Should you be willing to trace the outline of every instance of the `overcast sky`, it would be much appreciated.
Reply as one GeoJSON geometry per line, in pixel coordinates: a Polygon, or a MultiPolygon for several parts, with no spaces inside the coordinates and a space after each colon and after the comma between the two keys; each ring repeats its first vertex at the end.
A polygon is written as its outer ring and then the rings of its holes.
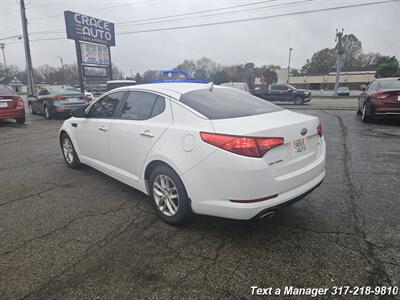
{"type": "MultiPolygon", "coordinates": [[[[203,56],[207,56],[224,65],[253,62],[258,66],[269,64],[287,66],[289,47],[295,48],[292,54],[292,66],[299,67],[317,50],[327,47],[334,47],[335,29],[344,27],[345,34],[354,33],[361,41],[365,52],[379,52],[386,55],[395,55],[400,59],[400,25],[399,21],[400,1],[376,5],[272,18],[254,21],[205,27],[131,34],[120,34],[126,32],[198,24],[274,15],[347,5],[382,1],[384,0],[338,0],[272,0],[268,1],[254,0],[133,0],[129,1],[93,0],[80,1],[72,0],[26,0],[33,66],[48,64],[54,66],[60,65],[58,56],[62,57],[65,63],[76,63],[74,41],[66,39],[63,12],[68,9],[115,23],[116,37],[116,46],[111,49],[112,61],[128,75],[132,72],[142,72],[148,69],[165,69],[174,67],[186,58],[196,59],[203,56]],[[199,11],[217,9],[211,12],[189,16],[185,19],[153,24],[118,24],[118,23],[199,11]],[[218,10],[222,8],[249,3],[259,3],[234,9],[218,10]],[[63,38],[59,40],[44,40],[42,39],[63,38]],[[218,13],[214,16],[203,16],[218,13]]],[[[0,39],[22,33],[18,0],[0,0],[0,39]]],[[[6,44],[5,50],[7,62],[25,68],[25,61],[23,43],[16,38],[0,40],[6,44]]]]}

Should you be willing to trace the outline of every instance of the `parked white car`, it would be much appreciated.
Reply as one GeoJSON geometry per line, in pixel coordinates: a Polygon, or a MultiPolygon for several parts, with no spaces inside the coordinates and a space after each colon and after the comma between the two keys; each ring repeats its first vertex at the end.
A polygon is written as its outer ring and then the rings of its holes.
{"type": "Polygon", "coordinates": [[[66,120],[60,129],[59,137],[66,164],[75,169],[82,163],[97,169],[122,182],[149,195],[157,213],[167,223],[178,224],[187,220],[193,213],[237,219],[246,219],[269,216],[277,210],[302,198],[321,183],[325,175],[325,145],[319,118],[286,110],[259,98],[237,89],[203,84],[185,83],[159,83],[118,88],[103,95],[88,107],[74,112],[72,118],[66,120]]]}

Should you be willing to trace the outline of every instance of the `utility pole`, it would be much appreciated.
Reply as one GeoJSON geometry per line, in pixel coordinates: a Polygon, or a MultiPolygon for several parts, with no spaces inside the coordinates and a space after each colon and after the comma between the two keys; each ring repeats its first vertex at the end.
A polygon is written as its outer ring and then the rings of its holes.
{"type": "Polygon", "coordinates": [[[293,48],[289,48],[289,53],[288,68],[287,83],[289,83],[290,71],[291,55],[291,51],[292,53],[293,48]]]}
{"type": "Polygon", "coordinates": [[[5,70],[7,73],[7,67],[5,55],[4,49],[5,47],[5,43],[0,43],[0,47],[2,51],[4,64],[5,70]]]}
{"type": "Polygon", "coordinates": [[[60,59],[60,60],[62,68],[62,72],[63,84],[65,84],[65,71],[62,57],[60,56],[57,57],[60,59]]]}
{"type": "Polygon", "coordinates": [[[336,65],[336,80],[335,85],[334,94],[337,95],[337,91],[339,87],[340,78],[341,66],[341,59],[344,52],[342,42],[342,38],[344,30],[343,27],[341,31],[336,30],[336,36],[335,41],[337,41],[336,48],[336,54],[337,58],[336,65]]]}
{"type": "Polygon", "coordinates": [[[27,21],[25,11],[25,5],[24,0],[20,0],[21,20],[22,20],[23,34],[25,50],[26,62],[26,67],[28,86],[28,95],[33,95],[33,73],[31,56],[29,42],[28,32],[27,25],[27,21]]]}

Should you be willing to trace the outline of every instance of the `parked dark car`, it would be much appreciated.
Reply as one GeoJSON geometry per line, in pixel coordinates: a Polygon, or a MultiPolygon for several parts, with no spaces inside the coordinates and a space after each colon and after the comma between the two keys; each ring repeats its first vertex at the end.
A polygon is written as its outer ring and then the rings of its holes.
{"type": "Polygon", "coordinates": [[[400,78],[384,78],[382,79],[378,79],[370,83],[367,88],[362,88],[362,92],[358,99],[357,114],[361,115],[362,121],[367,122],[372,120],[377,117],[400,117],[400,78]]]}
{"type": "Polygon", "coordinates": [[[4,86],[0,86],[0,119],[15,119],[18,124],[22,124],[25,123],[25,110],[24,106],[23,99],[17,95],[10,89],[4,86]]]}
{"type": "Polygon", "coordinates": [[[106,90],[106,91],[110,91],[110,90],[121,87],[128,86],[136,85],[136,81],[132,80],[110,80],[112,81],[107,81],[106,90]]]}
{"type": "Polygon", "coordinates": [[[40,114],[44,115],[47,119],[51,119],[57,115],[64,116],[70,116],[72,111],[89,105],[89,97],[83,94],[75,88],[71,86],[47,86],[43,87],[39,87],[36,95],[29,97],[28,102],[28,107],[31,114],[40,114]]]}
{"type": "Polygon", "coordinates": [[[271,84],[268,89],[255,89],[252,94],[269,101],[276,101],[293,102],[298,105],[302,104],[311,100],[311,92],[307,90],[299,89],[295,88],[295,87],[288,84],[271,84]]]}
{"type": "Polygon", "coordinates": [[[339,87],[337,91],[337,95],[340,96],[348,96],[350,95],[350,91],[348,87],[346,87],[342,86],[344,87],[339,87]]]}

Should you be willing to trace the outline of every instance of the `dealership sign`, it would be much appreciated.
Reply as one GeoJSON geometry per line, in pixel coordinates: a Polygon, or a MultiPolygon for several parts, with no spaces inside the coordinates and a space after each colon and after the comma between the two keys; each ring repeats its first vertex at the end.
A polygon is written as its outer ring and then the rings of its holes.
{"type": "Polygon", "coordinates": [[[115,39],[114,24],[110,22],[88,16],[70,11],[65,11],[64,13],[67,33],[67,38],[79,41],[83,41],[101,44],[109,46],[115,46],[115,39]]]}
{"type": "Polygon", "coordinates": [[[104,65],[108,65],[110,64],[110,60],[109,49],[107,46],[101,45],[82,42],[80,43],[82,58],[82,62],[83,64],[104,65]]]}

